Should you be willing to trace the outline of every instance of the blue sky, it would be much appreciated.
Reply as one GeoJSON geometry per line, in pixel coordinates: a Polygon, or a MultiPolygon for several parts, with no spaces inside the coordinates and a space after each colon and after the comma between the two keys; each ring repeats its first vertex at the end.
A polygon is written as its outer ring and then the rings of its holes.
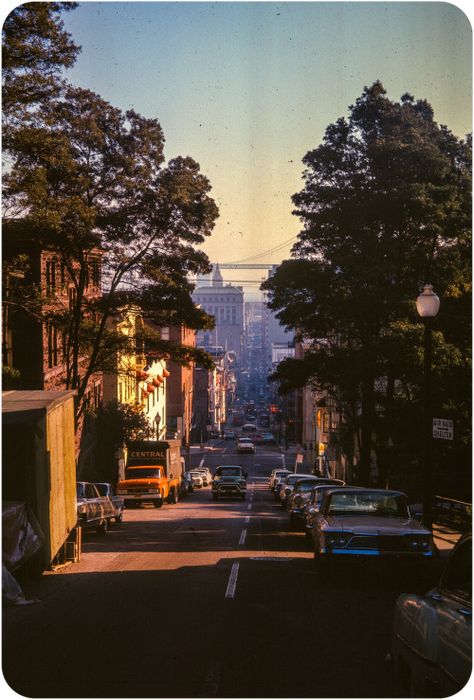
{"type": "Polygon", "coordinates": [[[241,2],[81,2],[79,9],[64,15],[65,26],[83,50],[76,64],[67,74],[70,81],[91,89],[119,108],[133,107],[145,116],[158,118],[165,133],[165,156],[192,155],[210,180],[221,214],[212,237],[203,247],[213,260],[234,262],[276,248],[259,260],[274,263],[288,256],[291,242],[301,227],[292,213],[291,195],[302,188],[302,156],[320,143],[327,125],[348,114],[348,108],[361,94],[365,86],[380,79],[392,100],[407,92],[431,102],[437,120],[462,137],[471,130],[472,86],[471,25],[460,7],[442,2],[241,2]]]}

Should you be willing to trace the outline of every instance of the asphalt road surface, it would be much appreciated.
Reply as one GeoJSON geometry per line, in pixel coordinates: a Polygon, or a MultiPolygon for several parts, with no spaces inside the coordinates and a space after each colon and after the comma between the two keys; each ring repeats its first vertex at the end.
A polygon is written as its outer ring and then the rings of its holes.
{"type": "Polygon", "coordinates": [[[416,590],[420,583],[409,574],[382,576],[378,571],[355,568],[324,579],[313,568],[313,555],[302,533],[290,530],[287,514],[278,506],[266,482],[271,469],[284,463],[277,448],[258,448],[255,456],[236,455],[232,444],[217,440],[211,449],[190,452],[193,466],[203,464],[212,470],[219,464],[242,464],[249,473],[247,500],[212,500],[210,487],[195,491],[177,504],[126,510],[123,522],[112,526],[106,534],[84,533],[81,562],[47,573],[24,589],[26,594],[39,600],[33,605],[3,609],[3,671],[7,682],[17,693],[31,697],[168,697],[241,698],[276,697],[402,697],[400,690],[386,666],[394,602],[400,591],[416,590]]]}

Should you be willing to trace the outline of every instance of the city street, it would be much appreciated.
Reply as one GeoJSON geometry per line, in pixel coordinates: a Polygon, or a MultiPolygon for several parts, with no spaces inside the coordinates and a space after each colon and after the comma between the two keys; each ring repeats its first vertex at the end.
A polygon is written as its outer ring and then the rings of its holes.
{"type": "Polygon", "coordinates": [[[399,591],[412,589],[416,583],[406,578],[396,581],[360,571],[333,580],[320,580],[313,567],[313,556],[302,533],[289,530],[287,515],[275,501],[266,481],[271,469],[281,465],[284,459],[277,449],[258,447],[255,456],[236,455],[232,444],[217,440],[211,449],[191,451],[192,466],[205,465],[212,470],[219,464],[242,464],[249,472],[247,500],[212,500],[209,487],[197,490],[175,505],[126,510],[123,522],[112,526],[106,534],[84,533],[82,561],[45,575],[24,593],[39,600],[34,605],[4,609],[4,676],[17,693],[35,697],[393,697],[401,695],[384,662],[389,646],[393,605],[399,591]]]}

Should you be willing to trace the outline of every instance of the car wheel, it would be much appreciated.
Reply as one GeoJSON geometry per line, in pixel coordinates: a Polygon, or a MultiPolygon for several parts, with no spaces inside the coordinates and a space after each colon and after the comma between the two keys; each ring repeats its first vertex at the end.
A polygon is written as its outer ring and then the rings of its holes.
{"type": "Polygon", "coordinates": [[[98,534],[105,534],[107,531],[108,527],[108,523],[107,519],[105,519],[98,524],[100,525],[97,525],[96,530],[98,534]]]}
{"type": "Polygon", "coordinates": [[[179,500],[179,497],[178,490],[174,488],[172,498],[172,502],[173,504],[177,504],[179,500]]]}
{"type": "Polygon", "coordinates": [[[123,520],[123,512],[120,512],[120,514],[116,516],[115,517],[115,522],[118,523],[122,522],[123,520]]]}
{"type": "Polygon", "coordinates": [[[161,508],[163,505],[163,500],[161,499],[154,501],[154,507],[157,508],[161,508]]]}

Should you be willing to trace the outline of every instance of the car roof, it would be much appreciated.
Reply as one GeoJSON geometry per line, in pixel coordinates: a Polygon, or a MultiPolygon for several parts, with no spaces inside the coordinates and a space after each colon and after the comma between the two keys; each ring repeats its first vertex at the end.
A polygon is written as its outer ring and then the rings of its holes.
{"type": "Polygon", "coordinates": [[[390,489],[382,489],[378,488],[364,487],[351,485],[345,487],[345,488],[359,492],[362,491],[373,493],[389,495],[396,495],[407,496],[404,492],[396,490],[390,489]]]}

